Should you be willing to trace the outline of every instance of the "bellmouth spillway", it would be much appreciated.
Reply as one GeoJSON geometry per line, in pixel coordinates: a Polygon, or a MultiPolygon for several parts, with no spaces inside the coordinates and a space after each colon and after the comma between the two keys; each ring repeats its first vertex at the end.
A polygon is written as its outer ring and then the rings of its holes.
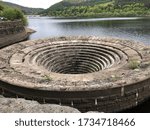
{"type": "Polygon", "coordinates": [[[150,47],[133,41],[110,38],[88,37],[79,36],[75,37],[57,37],[46,39],[35,40],[22,42],[0,49],[0,89],[1,93],[9,95],[17,95],[17,96],[35,100],[46,103],[51,103],[71,106],[77,108],[82,112],[90,111],[111,112],[117,112],[137,105],[150,97],[150,47]]]}

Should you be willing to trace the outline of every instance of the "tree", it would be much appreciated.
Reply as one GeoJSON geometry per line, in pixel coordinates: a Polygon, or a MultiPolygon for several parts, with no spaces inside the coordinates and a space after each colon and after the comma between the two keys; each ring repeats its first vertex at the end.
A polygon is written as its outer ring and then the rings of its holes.
{"type": "Polygon", "coordinates": [[[21,11],[17,9],[9,8],[5,8],[2,13],[2,16],[9,20],[13,21],[14,20],[20,20],[18,19],[22,20],[22,21],[24,24],[25,26],[27,24],[27,20],[21,11]]]}

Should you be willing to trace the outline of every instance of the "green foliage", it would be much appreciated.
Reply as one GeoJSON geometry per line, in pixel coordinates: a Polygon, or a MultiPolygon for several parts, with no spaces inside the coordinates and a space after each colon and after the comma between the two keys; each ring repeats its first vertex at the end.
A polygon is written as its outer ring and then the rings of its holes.
{"type": "Polygon", "coordinates": [[[140,67],[140,62],[136,60],[133,60],[129,62],[129,69],[134,69],[132,70],[137,69],[140,67]]]}
{"type": "Polygon", "coordinates": [[[107,81],[115,82],[119,80],[122,80],[120,79],[122,78],[117,75],[111,75],[111,77],[107,79],[109,80],[107,81]]]}
{"type": "Polygon", "coordinates": [[[48,81],[52,81],[52,78],[48,75],[44,75],[44,79],[48,81]]]}
{"type": "Polygon", "coordinates": [[[0,10],[1,12],[4,8],[1,4],[0,6],[0,10]]]}
{"type": "MultiPolygon", "coordinates": [[[[58,17],[65,17],[78,18],[83,17],[81,18],[88,17],[119,17],[136,16],[145,16],[150,15],[150,9],[145,6],[145,3],[137,2],[139,3],[132,2],[132,3],[121,5],[123,6],[116,5],[116,1],[112,0],[97,0],[94,2],[93,2],[94,0],[92,0],[92,4],[90,4],[89,5],[90,1],[83,5],[81,4],[83,3],[77,4],[72,4],[69,2],[70,3],[61,2],[57,4],[56,4],[48,9],[44,11],[43,15],[46,15],[58,17]],[[88,6],[87,4],[88,3],[88,6]]],[[[69,0],[68,0],[66,1],[71,1],[69,0]]],[[[129,0],[131,1],[133,0],[129,0]]],[[[84,3],[86,2],[82,2],[84,3]]]]}
{"type": "Polygon", "coordinates": [[[24,24],[25,26],[27,24],[27,20],[23,13],[18,9],[12,8],[8,6],[6,6],[0,3],[1,4],[0,7],[1,11],[0,12],[0,17],[3,17],[7,19],[8,20],[14,21],[15,20],[22,20],[22,21],[24,24]]]}
{"type": "Polygon", "coordinates": [[[67,8],[82,7],[82,6],[86,8],[86,7],[91,6],[93,6],[97,4],[109,2],[114,0],[85,0],[87,1],[83,0],[65,0],[63,1],[62,1],[58,3],[53,5],[49,8],[45,10],[40,12],[39,14],[45,15],[43,14],[47,15],[48,14],[50,15],[54,13],[55,15],[55,11],[57,13],[58,11],[62,11],[67,9],[67,8]]]}
{"type": "Polygon", "coordinates": [[[122,6],[127,4],[138,3],[143,3],[145,6],[150,7],[150,0],[115,0],[115,4],[122,6]]]}

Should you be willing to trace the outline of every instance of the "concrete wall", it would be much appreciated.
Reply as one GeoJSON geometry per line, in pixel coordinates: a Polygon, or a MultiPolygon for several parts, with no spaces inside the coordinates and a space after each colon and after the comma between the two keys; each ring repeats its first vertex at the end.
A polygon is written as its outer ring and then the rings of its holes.
{"type": "Polygon", "coordinates": [[[11,21],[7,21],[5,22],[0,22],[0,48],[7,46],[12,44],[23,40],[27,38],[28,36],[28,35],[24,27],[22,22],[20,21],[13,21],[9,22],[11,21]]]}
{"type": "Polygon", "coordinates": [[[150,79],[145,79],[145,80],[132,84],[124,86],[121,86],[117,88],[108,89],[104,90],[86,91],[73,91],[69,92],[61,91],[45,91],[26,88],[21,87],[17,86],[1,81],[0,82],[0,93],[5,96],[19,97],[29,99],[36,100],[43,103],[51,103],[65,105],[77,108],[78,109],[82,112],[92,111],[109,112],[116,112],[129,108],[136,106],[141,103],[145,100],[149,98],[150,94],[150,79]]]}

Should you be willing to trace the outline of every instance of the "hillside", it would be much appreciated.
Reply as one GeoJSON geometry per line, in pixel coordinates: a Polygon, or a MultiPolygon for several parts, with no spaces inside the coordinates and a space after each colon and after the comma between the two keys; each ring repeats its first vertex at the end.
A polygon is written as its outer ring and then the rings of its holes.
{"type": "Polygon", "coordinates": [[[19,9],[25,13],[25,14],[30,15],[37,14],[45,9],[39,8],[30,8],[22,6],[8,2],[2,2],[1,0],[1,3],[11,7],[19,9]]]}
{"type": "Polygon", "coordinates": [[[68,18],[68,17],[73,18],[78,18],[97,17],[117,17],[136,16],[150,16],[150,0],[64,0],[60,2],[56,4],[55,4],[49,8],[40,13],[42,15],[46,15],[50,16],[68,18]]]}
{"type": "Polygon", "coordinates": [[[143,3],[145,6],[150,7],[150,0],[115,0],[116,4],[121,5],[122,6],[126,4],[137,3],[143,3]]]}
{"type": "Polygon", "coordinates": [[[62,1],[74,4],[85,2],[89,2],[102,1],[106,1],[104,0],[64,0],[62,1]]]}
{"type": "Polygon", "coordinates": [[[57,16],[55,15],[59,12],[57,11],[63,11],[67,9],[73,8],[86,7],[91,6],[91,7],[95,5],[104,3],[109,2],[114,0],[64,0],[60,2],[53,5],[47,9],[39,13],[39,14],[44,15],[57,16]]]}

